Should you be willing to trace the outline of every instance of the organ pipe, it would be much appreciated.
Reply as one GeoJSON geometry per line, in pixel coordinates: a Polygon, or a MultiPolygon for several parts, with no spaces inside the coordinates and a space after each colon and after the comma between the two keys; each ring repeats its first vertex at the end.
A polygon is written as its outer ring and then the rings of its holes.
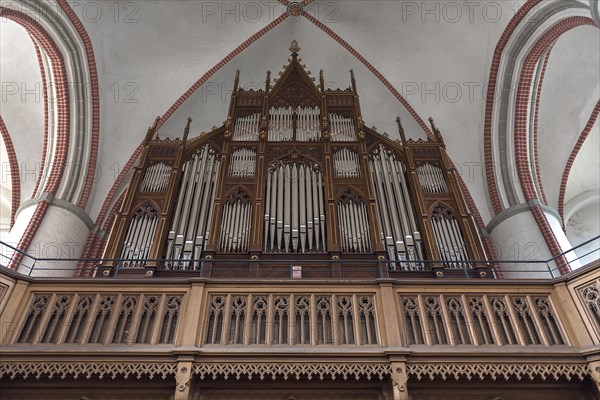
{"type": "Polygon", "coordinates": [[[333,141],[357,141],[353,118],[346,117],[333,113],[329,113],[329,120],[331,139],[333,141]]]}
{"type": "Polygon", "coordinates": [[[440,254],[440,258],[447,261],[445,266],[453,268],[470,268],[470,265],[463,261],[468,261],[469,258],[459,224],[455,217],[446,209],[441,206],[437,206],[432,215],[431,220],[437,247],[440,254]]]}
{"type": "Polygon", "coordinates": [[[337,206],[341,241],[341,247],[344,252],[358,253],[371,252],[371,241],[369,229],[369,225],[367,208],[364,202],[358,197],[350,192],[346,192],[337,206]]]}
{"type": "Polygon", "coordinates": [[[298,141],[313,141],[320,140],[321,131],[320,126],[320,108],[316,107],[298,107],[295,111],[290,107],[271,107],[269,114],[270,118],[268,141],[290,141],[294,139],[298,141]],[[294,118],[296,122],[294,129],[294,118]]]}
{"type": "Polygon", "coordinates": [[[296,140],[301,141],[313,141],[320,140],[321,135],[320,120],[320,111],[319,107],[299,107],[297,113],[297,119],[296,140]]]}
{"type": "Polygon", "coordinates": [[[252,177],[255,175],[256,161],[256,151],[252,149],[244,148],[240,148],[242,149],[237,149],[232,152],[229,158],[229,163],[228,176],[233,177],[242,177],[240,178],[252,177]]]}
{"type": "Polygon", "coordinates": [[[390,268],[396,270],[419,270],[425,268],[419,263],[411,263],[403,261],[423,260],[421,236],[418,230],[412,208],[404,173],[404,167],[392,151],[380,145],[371,153],[370,164],[373,184],[381,222],[381,240],[387,251],[389,259],[396,262],[390,263],[390,268]]]}
{"type": "Polygon", "coordinates": [[[448,189],[443,175],[443,172],[440,168],[429,163],[425,163],[419,166],[416,169],[419,182],[422,191],[426,193],[447,193],[448,189]]]}
{"type": "Polygon", "coordinates": [[[359,155],[355,152],[347,148],[337,149],[333,154],[333,158],[334,170],[335,176],[347,178],[348,177],[359,177],[360,173],[360,168],[359,155]]]}
{"type": "Polygon", "coordinates": [[[205,145],[189,160],[184,164],[182,182],[179,190],[178,199],[170,229],[167,236],[167,251],[165,257],[168,261],[165,266],[169,269],[196,269],[200,267],[198,261],[191,262],[186,260],[197,260],[201,258],[209,238],[213,204],[220,163],[219,156],[211,146],[205,145]]]}
{"type": "Polygon", "coordinates": [[[271,107],[269,115],[270,115],[270,121],[268,139],[270,141],[291,141],[293,138],[293,110],[291,106],[289,107],[271,107]]]}
{"type": "Polygon", "coordinates": [[[168,185],[169,178],[172,171],[172,167],[162,162],[160,162],[149,166],[146,170],[146,172],[140,188],[141,192],[162,192],[166,190],[168,185]]]}
{"type": "Polygon", "coordinates": [[[323,184],[322,175],[315,165],[308,165],[301,163],[279,163],[270,167],[267,173],[267,186],[265,196],[266,201],[264,223],[264,250],[270,252],[299,253],[321,252],[325,251],[325,217],[323,205],[323,184]]]}
{"type": "Polygon", "coordinates": [[[120,258],[123,259],[122,266],[128,268],[143,268],[148,257],[152,244],[158,218],[156,210],[150,203],[146,203],[136,211],[135,215],[130,221],[126,235],[124,244],[122,248],[120,258]]]}
{"type": "Polygon", "coordinates": [[[232,197],[224,204],[221,231],[219,241],[219,250],[225,252],[244,252],[248,251],[252,216],[252,204],[247,195],[240,197],[238,192],[238,196],[232,197]]]}
{"type": "Polygon", "coordinates": [[[233,131],[233,141],[257,141],[259,136],[260,126],[260,113],[255,113],[250,115],[242,117],[236,117],[235,123],[233,131]]]}

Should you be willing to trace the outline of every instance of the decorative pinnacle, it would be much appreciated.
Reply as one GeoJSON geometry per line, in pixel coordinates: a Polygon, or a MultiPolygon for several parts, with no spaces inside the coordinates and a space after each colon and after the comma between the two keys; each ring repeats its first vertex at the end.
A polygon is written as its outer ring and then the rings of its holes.
{"type": "Polygon", "coordinates": [[[435,131],[437,129],[435,125],[434,120],[432,117],[429,117],[428,119],[431,125],[433,130],[435,131]]]}
{"type": "Polygon", "coordinates": [[[321,91],[324,92],[325,90],[324,77],[324,73],[322,69],[321,69],[319,73],[320,85],[321,91]]]}
{"type": "Polygon", "coordinates": [[[158,131],[157,133],[158,124],[160,120],[160,116],[157,116],[152,126],[147,130],[145,141],[148,142],[152,140],[157,140],[158,138],[158,131]]]}
{"type": "Polygon", "coordinates": [[[298,42],[295,40],[293,40],[289,49],[291,51],[293,56],[296,55],[297,57],[297,53],[302,49],[298,46],[298,42]]]}
{"type": "Polygon", "coordinates": [[[436,126],[432,117],[428,117],[430,118],[428,119],[431,125],[433,132],[434,135],[437,140],[442,146],[444,149],[446,146],[440,131],[439,130],[436,126]]]}
{"type": "Polygon", "coordinates": [[[184,130],[184,133],[182,141],[184,143],[186,142],[190,131],[191,121],[192,123],[192,118],[190,117],[188,117],[186,126],[184,130]]]}
{"type": "Polygon", "coordinates": [[[265,93],[269,94],[268,93],[270,89],[271,77],[271,71],[267,71],[267,73],[265,85],[265,93]]]}
{"type": "Polygon", "coordinates": [[[404,144],[406,143],[406,139],[404,130],[403,125],[402,125],[400,116],[397,116],[396,120],[398,127],[398,131],[400,135],[402,144],[404,144]]]}
{"type": "Polygon", "coordinates": [[[238,87],[239,83],[240,71],[241,70],[237,69],[235,74],[234,85],[233,91],[234,93],[237,92],[238,87]]]}

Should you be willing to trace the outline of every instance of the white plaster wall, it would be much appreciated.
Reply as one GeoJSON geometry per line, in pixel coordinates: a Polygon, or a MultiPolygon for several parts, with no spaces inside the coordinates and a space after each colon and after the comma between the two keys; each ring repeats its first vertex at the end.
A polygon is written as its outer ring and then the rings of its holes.
{"type": "MultiPolygon", "coordinates": [[[[37,258],[75,258],[80,257],[89,233],[88,227],[77,217],[67,210],[51,205],[48,209],[41,225],[35,235],[26,253],[37,258]]],[[[37,260],[30,276],[72,277],[78,261],[45,261],[37,260]]],[[[18,271],[27,275],[30,269],[22,267],[18,271]]]]}
{"type": "MultiPolygon", "coordinates": [[[[569,220],[566,227],[566,234],[572,244],[576,246],[589,240],[596,236],[600,235],[600,203],[597,202],[582,209],[574,214],[569,220]]],[[[575,250],[576,256],[581,257],[580,262],[582,266],[600,258],[600,239],[598,239],[575,250]]]]}
{"type": "MultiPolygon", "coordinates": [[[[538,148],[540,169],[543,186],[550,207],[557,209],[561,179],[567,161],[576,142],[587,123],[592,111],[600,97],[600,29],[589,26],[575,28],[561,36],[552,50],[544,79],[540,101],[538,132],[538,148]]],[[[576,190],[569,190],[569,199],[586,190],[592,185],[596,188],[600,187],[598,180],[598,149],[596,140],[596,146],[591,156],[582,156],[578,167],[573,169],[569,184],[576,190]]]]}
{"type": "Polygon", "coordinates": [[[551,213],[545,212],[546,219],[550,225],[563,253],[565,253],[565,257],[569,263],[572,270],[580,268],[581,264],[575,251],[572,251],[573,246],[565,233],[562,228],[562,225],[558,217],[551,213]]]}
{"type": "Polygon", "coordinates": [[[600,188],[600,159],[599,155],[600,145],[600,118],[598,118],[587,137],[577,156],[574,161],[570,172],[565,195],[565,205],[571,200],[582,193],[598,191],[600,188]]]}
{"type": "MultiPolygon", "coordinates": [[[[502,260],[519,261],[540,261],[535,263],[525,263],[521,262],[507,263],[502,263],[502,270],[506,278],[522,279],[525,278],[547,278],[551,277],[548,267],[543,261],[550,259],[552,256],[548,249],[544,239],[531,212],[529,211],[524,211],[510,217],[501,222],[495,227],[491,233],[491,238],[497,253],[498,259],[502,260]]],[[[550,268],[556,268],[554,264],[550,268]]],[[[554,275],[559,275],[558,271],[554,275]]]]}
{"type": "MultiPolygon", "coordinates": [[[[17,156],[21,173],[21,200],[23,201],[31,197],[36,180],[41,170],[41,163],[44,135],[44,109],[42,80],[36,53],[31,39],[24,28],[12,21],[5,18],[0,18],[0,113],[10,134],[17,156]]],[[[3,177],[8,169],[8,160],[3,158],[0,165],[3,177]]],[[[7,184],[2,178],[2,185],[7,184]]]]}

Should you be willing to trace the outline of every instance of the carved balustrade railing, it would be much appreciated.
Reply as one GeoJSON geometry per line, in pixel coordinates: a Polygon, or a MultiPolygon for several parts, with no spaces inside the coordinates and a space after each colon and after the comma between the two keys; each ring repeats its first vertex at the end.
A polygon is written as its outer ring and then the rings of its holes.
{"type": "Polygon", "coordinates": [[[94,345],[113,346],[160,345],[166,348],[185,346],[206,347],[216,351],[220,348],[247,346],[273,346],[295,348],[310,346],[342,346],[380,348],[399,346],[419,352],[447,346],[470,346],[474,348],[497,346],[560,346],[570,349],[600,343],[599,282],[597,269],[589,268],[571,280],[484,284],[465,284],[466,280],[426,282],[403,282],[395,280],[339,282],[308,281],[258,281],[254,284],[234,280],[217,282],[200,278],[184,280],[112,280],[90,282],[82,279],[48,280],[20,277],[4,273],[0,275],[0,308],[2,323],[2,344],[11,346],[32,345],[94,345]],[[399,332],[396,337],[389,330],[399,332]]]}

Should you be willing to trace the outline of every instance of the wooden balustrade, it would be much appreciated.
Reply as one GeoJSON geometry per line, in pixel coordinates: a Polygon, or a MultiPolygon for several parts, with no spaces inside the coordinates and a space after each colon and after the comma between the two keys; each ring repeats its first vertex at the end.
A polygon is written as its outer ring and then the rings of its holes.
{"type": "Polygon", "coordinates": [[[4,269],[0,270],[0,302],[2,359],[0,377],[18,389],[18,378],[87,377],[110,378],[136,376],[164,391],[171,386],[177,400],[190,398],[184,382],[196,380],[253,378],[288,379],[352,377],[358,380],[380,380],[374,386],[403,381],[418,392],[421,379],[494,379],[577,381],[581,391],[595,379],[600,333],[598,294],[600,287],[597,269],[590,267],[551,281],[520,281],[430,280],[403,282],[395,279],[355,281],[278,280],[156,279],[67,279],[57,280],[25,277],[4,269]]]}
{"type": "Polygon", "coordinates": [[[388,279],[394,297],[385,294],[380,283],[356,282],[328,287],[326,282],[271,283],[249,289],[247,285],[194,278],[162,287],[159,282],[130,286],[117,280],[90,285],[79,279],[50,283],[39,279],[17,280],[4,277],[9,289],[20,287],[20,291],[3,289],[3,344],[77,344],[128,345],[145,344],[207,346],[212,348],[231,345],[286,346],[402,346],[406,347],[443,346],[577,346],[580,341],[598,343],[600,327],[599,299],[600,285],[592,270],[584,283],[577,277],[577,284],[567,285],[570,292],[568,308],[563,298],[557,303],[557,292],[563,286],[550,282],[545,285],[523,281],[522,285],[507,284],[456,286],[441,286],[435,282],[408,284],[388,279]],[[574,324],[568,309],[577,309],[585,319],[586,336],[574,324]],[[202,285],[201,299],[191,299],[192,285],[202,285]],[[399,329],[401,339],[395,341],[383,332],[399,329]],[[198,321],[194,326],[181,321],[198,321]],[[192,340],[177,340],[178,335],[192,340]]]}

